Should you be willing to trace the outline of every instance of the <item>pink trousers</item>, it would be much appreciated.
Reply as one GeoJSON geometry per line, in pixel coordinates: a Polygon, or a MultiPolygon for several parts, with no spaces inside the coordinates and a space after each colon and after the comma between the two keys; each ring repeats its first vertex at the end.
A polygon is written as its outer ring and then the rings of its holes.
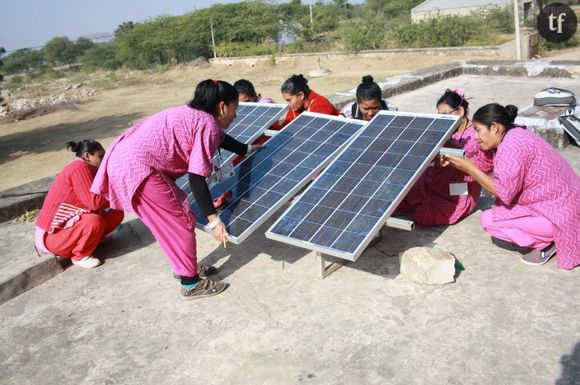
{"type": "Polygon", "coordinates": [[[546,217],[536,217],[530,216],[512,219],[497,221],[493,220],[493,209],[482,212],[480,219],[481,224],[484,230],[494,236],[503,240],[514,243],[521,247],[528,247],[536,249],[542,249],[550,245],[554,240],[554,231],[552,223],[546,217]]]}
{"type": "Polygon", "coordinates": [[[154,237],[166,255],[173,270],[177,275],[192,277],[197,274],[197,265],[195,227],[196,220],[191,210],[187,197],[176,185],[174,181],[155,172],[145,179],[135,193],[132,202],[133,208],[140,219],[151,231],[154,237]]]}

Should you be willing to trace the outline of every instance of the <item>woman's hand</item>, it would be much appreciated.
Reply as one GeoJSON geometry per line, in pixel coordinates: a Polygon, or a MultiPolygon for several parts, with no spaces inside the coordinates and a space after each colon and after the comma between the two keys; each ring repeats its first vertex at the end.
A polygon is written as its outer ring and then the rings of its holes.
{"type": "Polygon", "coordinates": [[[248,151],[246,155],[247,156],[253,153],[265,148],[266,146],[263,144],[251,144],[253,145],[248,145],[248,151]]]}
{"type": "Polygon", "coordinates": [[[442,167],[452,166],[466,174],[473,175],[473,169],[476,167],[473,162],[469,159],[465,157],[446,156],[442,156],[441,163],[442,167]]]}
{"type": "Polygon", "coordinates": [[[225,224],[222,222],[216,214],[213,214],[207,217],[209,221],[208,225],[211,229],[212,235],[217,241],[221,243],[227,240],[228,234],[225,224]]]}
{"type": "Polygon", "coordinates": [[[224,238],[226,241],[229,234],[228,233],[226,227],[223,222],[221,222],[212,230],[212,234],[215,240],[216,239],[220,243],[224,242],[224,238]]]}
{"type": "Polygon", "coordinates": [[[436,155],[434,159],[433,160],[434,166],[437,167],[442,168],[440,167],[445,167],[444,163],[443,165],[444,160],[444,156],[442,155],[436,155]]]}

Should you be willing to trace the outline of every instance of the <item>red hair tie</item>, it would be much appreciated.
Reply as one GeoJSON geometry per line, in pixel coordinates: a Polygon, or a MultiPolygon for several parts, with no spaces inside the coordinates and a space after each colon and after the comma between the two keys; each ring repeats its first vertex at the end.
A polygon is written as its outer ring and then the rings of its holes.
{"type": "Polygon", "coordinates": [[[218,85],[218,80],[213,80],[214,83],[217,88],[218,85]]]}

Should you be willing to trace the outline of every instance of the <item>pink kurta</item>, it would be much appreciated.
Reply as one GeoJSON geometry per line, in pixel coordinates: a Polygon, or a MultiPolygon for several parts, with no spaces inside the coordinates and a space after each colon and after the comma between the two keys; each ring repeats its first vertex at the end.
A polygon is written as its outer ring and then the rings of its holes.
{"type": "Polygon", "coordinates": [[[224,137],[224,132],[217,124],[213,116],[205,112],[184,106],[164,110],[137,123],[113,142],[107,151],[90,190],[108,197],[112,208],[133,212],[132,198],[144,179],[155,171],[173,180],[189,172],[206,177],[210,177],[212,170],[212,158],[224,137]]]}
{"type": "MultiPolygon", "coordinates": [[[[430,226],[454,224],[474,211],[481,194],[481,186],[471,176],[451,167],[444,167],[430,166],[407,195],[397,209],[404,211],[413,211],[413,221],[422,226],[430,226]],[[449,183],[463,183],[467,183],[468,195],[450,195],[449,183]]],[[[478,143],[475,139],[474,127],[470,125],[461,133],[455,131],[446,146],[465,149],[467,158],[473,161],[478,168],[486,173],[492,172],[493,166],[493,156],[491,152],[482,151],[478,143]]]]}
{"type": "Polygon", "coordinates": [[[497,150],[495,164],[493,183],[497,193],[496,203],[492,210],[493,216],[496,221],[534,216],[544,216],[554,225],[554,240],[556,245],[557,267],[565,269],[572,269],[580,264],[580,179],[567,162],[545,141],[536,134],[520,127],[515,127],[507,132],[497,150]]]}
{"type": "Polygon", "coordinates": [[[262,97],[261,94],[258,98],[257,102],[260,103],[276,103],[273,99],[266,97],[262,97]]]}
{"type": "Polygon", "coordinates": [[[165,110],[145,119],[135,125],[117,139],[108,149],[92,186],[91,191],[107,196],[112,207],[129,211],[135,211],[144,224],[149,228],[168,258],[174,272],[182,276],[192,277],[197,274],[196,239],[194,230],[195,218],[189,206],[186,195],[176,186],[175,179],[188,172],[207,177],[212,173],[212,158],[224,138],[224,132],[217,124],[213,116],[205,112],[183,106],[165,110]]]}

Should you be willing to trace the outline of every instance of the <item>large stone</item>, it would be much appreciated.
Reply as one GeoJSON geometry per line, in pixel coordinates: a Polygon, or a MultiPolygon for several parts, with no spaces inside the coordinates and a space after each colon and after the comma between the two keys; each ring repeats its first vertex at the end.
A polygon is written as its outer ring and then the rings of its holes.
{"type": "Polygon", "coordinates": [[[424,247],[415,247],[407,250],[400,255],[400,273],[405,279],[424,284],[444,284],[454,282],[455,270],[455,257],[447,251],[424,247]]]}

